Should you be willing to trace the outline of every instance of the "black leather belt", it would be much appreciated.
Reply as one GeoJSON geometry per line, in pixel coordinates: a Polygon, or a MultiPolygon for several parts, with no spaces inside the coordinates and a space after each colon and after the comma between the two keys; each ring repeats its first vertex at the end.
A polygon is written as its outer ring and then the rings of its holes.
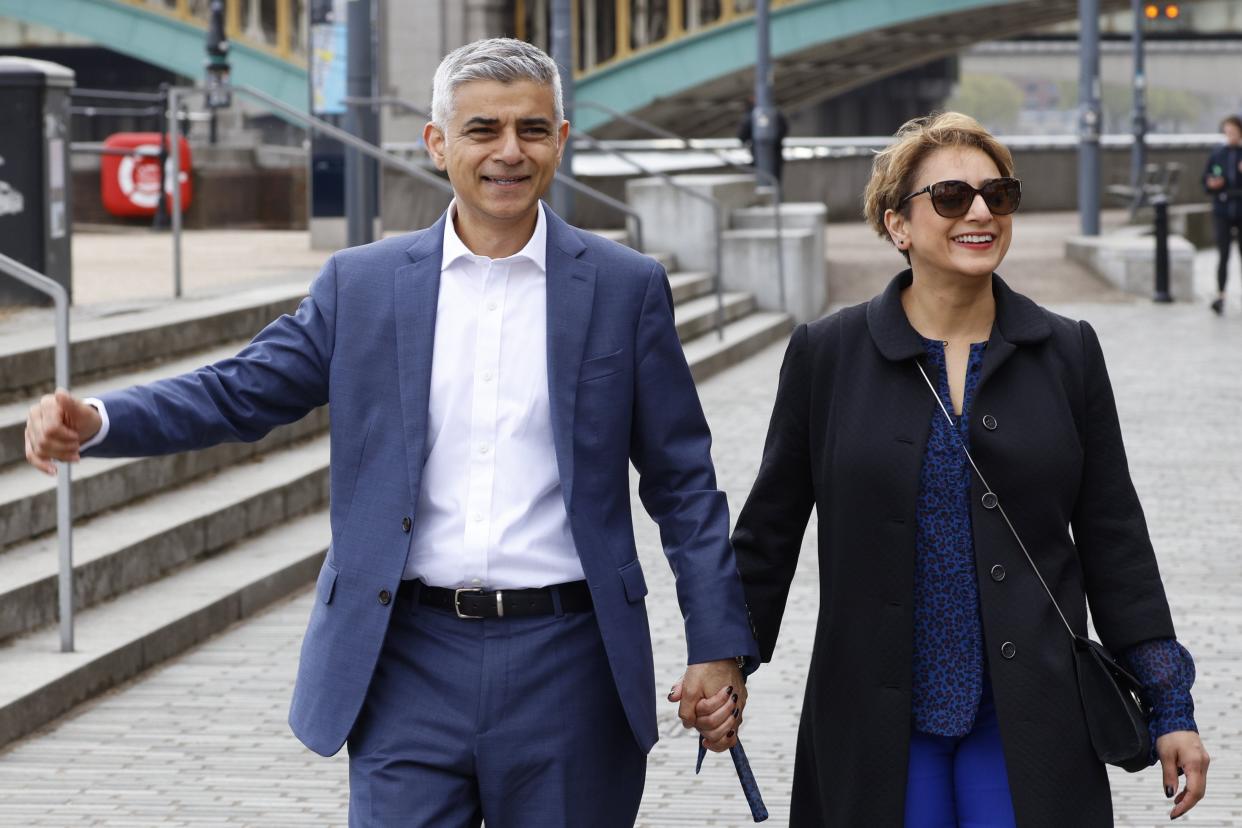
{"type": "Polygon", "coordinates": [[[418,602],[423,605],[451,612],[464,619],[482,619],[549,615],[557,613],[557,599],[562,612],[586,612],[594,608],[587,581],[570,582],[542,588],[486,591],[480,588],[459,588],[455,589],[430,586],[412,581],[402,583],[403,589],[418,587],[418,602]]]}

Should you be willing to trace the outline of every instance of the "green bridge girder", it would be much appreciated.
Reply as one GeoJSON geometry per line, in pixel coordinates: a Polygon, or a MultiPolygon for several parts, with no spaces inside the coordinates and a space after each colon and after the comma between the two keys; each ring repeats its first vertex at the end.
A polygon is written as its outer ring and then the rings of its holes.
{"type": "MultiPolygon", "coordinates": [[[[202,25],[113,0],[0,0],[0,16],[44,26],[88,39],[102,46],[198,81],[202,80],[205,57],[205,30],[202,25]]],[[[257,87],[305,113],[308,108],[308,76],[306,68],[239,41],[230,41],[230,60],[233,82],[257,87]]],[[[79,85],[90,86],[89,79],[78,78],[79,85]]]]}
{"type": "MultiPolygon", "coordinates": [[[[787,110],[815,103],[875,80],[957,52],[973,43],[1012,36],[1077,17],[1077,0],[806,0],[772,10],[770,27],[777,103],[787,110]]],[[[756,51],[753,16],[690,33],[674,42],[648,49],[584,75],[575,83],[577,100],[593,101],[640,116],[683,135],[731,134],[743,110],[744,99],[753,89],[753,69],[756,51]]],[[[575,127],[612,136],[642,135],[585,106],[575,113],[575,127]]],[[[1101,0],[1102,12],[1129,8],[1127,0],[1101,0]]]]}

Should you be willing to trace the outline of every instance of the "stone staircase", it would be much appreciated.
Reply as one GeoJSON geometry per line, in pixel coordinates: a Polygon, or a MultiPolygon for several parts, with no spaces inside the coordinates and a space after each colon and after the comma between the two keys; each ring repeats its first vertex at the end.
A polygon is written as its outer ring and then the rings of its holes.
{"type": "MultiPolygon", "coordinates": [[[[23,432],[26,411],[34,398],[51,387],[53,339],[49,329],[0,334],[0,677],[0,746],[23,736],[83,702],[313,582],[328,544],[328,412],[325,407],[253,444],[226,444],[199,452],[155,458],[87,460],[73,468],[76,652],[60,654],[57,627],[56,482],[24,464],[23,432]]],[[[235,353],[253,333],[279,314],[292,311],[305,293],[305,281],[178,302],[73,324],[72,389],[78,397],[170,376],[235,353]]],[[[717,304],[708,273],[678,270],[674,257],[658,256],[670,274],[679,333],[695,376],[700,380],[787,336],[792,323],[785,313],[758,310],[755,298],[743,290],[725,292],[723,337],[714,332],[717,304]]]]}

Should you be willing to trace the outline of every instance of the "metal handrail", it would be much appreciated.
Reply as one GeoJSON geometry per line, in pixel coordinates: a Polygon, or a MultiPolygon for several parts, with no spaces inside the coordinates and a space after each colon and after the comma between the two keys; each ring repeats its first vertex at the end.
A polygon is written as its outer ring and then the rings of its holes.
{"type": "MultiPolygon", "coordinates": [[[[336,140],[387,166],[400,170],[450,195],[454,192],[448,182],[418,165],[404,160],[323,120],[304,113],[257,88],[241,84],[225,85],[226,90],[240,93],[266,106],[293,121],[336,140]]],[[[174,295],[179,298],[182,294],[181,249],[181,212],[180,153],[173,151],[170,155],[172,167],[172,222],[174,258],[174,295]]],[[[173,116],[169,118],[170,147],[179,147],[179,119],[176,114],[181,98],[206,93],[205,89],[198,87],[169,87],[169,109],[173,116]]]]}
{"type": "Polygon", "coordinates": [[[678,182],[666,173],[650,170],[623,152],[603,145],[599,140],[586,133],[578,133],[576,136],[598,151],[607,153],[624,161],[646,176],[658,178],[676,190],[687,194],[696,199],[710,203],[713,209],[713,234],[715,238],[714,253],[714,270],[713,277],[717,308],[716,313],[715,329],[718,339],[723,340],[724,312],[722,268],[723,224],[721,202],[713,197],[699,192],[678,182]]]}
{"type": "MultiPolygon", "coordinates": [[[[58,593],[59,605],[59,627],[62,652],[72,652],[74,648],[74,608],[73,604],[74,578],[72,559],[72,511],[71,466],[67,463],[59,463],[57,471],[57,524],[59,555],[58,593]]],[[[69,390],[70,364],[69,316],[69,299],[67,290],[54,280],[5,255],[0,253],[0,271],[12,276],[22,283],[51,297],[54,301],[56,333],[55,352],[55,381],[58,388],[69,390]]]]}
{"type": "Polygon", "coordinates": [[[777,240],[777,260],[779,297],[782,311],[787,311],[786,278],[784,263],[782,217],[783,192],[781,182],[777,176],[754,165],[742,165],[728,158],[722,150],[716,148],[696,146],[693,140],[680,135],[639,117],[590,100],[581,100],[574,102],[577,108],[592,108],[601,111],[635,127],[656,135],[677,141],[685,148],[691,150],[705,150],[715,156],[728,167],[756,175],[770,185],[774,191],[773,213],[777,240]]]}
{"type": "MultiPolygon", "coordinates": [[[[644,246],[642,219],[639,213],[623,202],[578,181],[570,175],[563,174],[559,169],[555,175],[555,180],[576,192],[623,213],[633,221],[633,235],[635,246],[640,252],[644,246]]],[[[348,97],[342,100],[346,104],[355,104],[377,106],[388,106],[400,108],[431,121],[431,112],[407,100],[391,96],[369,98],[356,98],[348,97]]]]}

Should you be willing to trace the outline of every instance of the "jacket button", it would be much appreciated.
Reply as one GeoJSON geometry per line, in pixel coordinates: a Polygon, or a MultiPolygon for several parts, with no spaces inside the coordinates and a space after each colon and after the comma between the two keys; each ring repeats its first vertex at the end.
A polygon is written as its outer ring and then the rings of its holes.
{"type": "Polygon", "coordinates": [[[992,579],[996,582],[1000,582],[1004,580],[1006,576],[1006,569],[1001,565],[997,564],[992,567],[990,573],[992,579]]]}
{"type": "Polygon", "coordinates": [[[1008,660],[1014,658],[1016,654],[1016,647],[1012,642],[1006,641],[1001,646],[1000,650],[1003,657],[1008,660]]]}
{"type": "Polygon", "coordinates": [[[412,523],[411,518],[407,516],[403,517],[401,525],[404,533],[408,533],[411,531],[412,523]]]}
{"type": "Polygon", "coordinates": [[[988,430],[993,431],[997,429],[997,419],[992,415],[988,414],[983,416],[982,421],[984,427],[988,430]]]}
{"type": "Polygon", "coordinates": [[[387,590],[381,590],[378,595],[379,603],[384,606],[390,605],[391,600],[391,593],[387,590]]]}
{"type": "Polygon", "coordinates": [[[995,509],[998,503],[998,498],[994,493],[989,491],[983,495],[981,500],[983,507],[990,510],[995,509]]]}

